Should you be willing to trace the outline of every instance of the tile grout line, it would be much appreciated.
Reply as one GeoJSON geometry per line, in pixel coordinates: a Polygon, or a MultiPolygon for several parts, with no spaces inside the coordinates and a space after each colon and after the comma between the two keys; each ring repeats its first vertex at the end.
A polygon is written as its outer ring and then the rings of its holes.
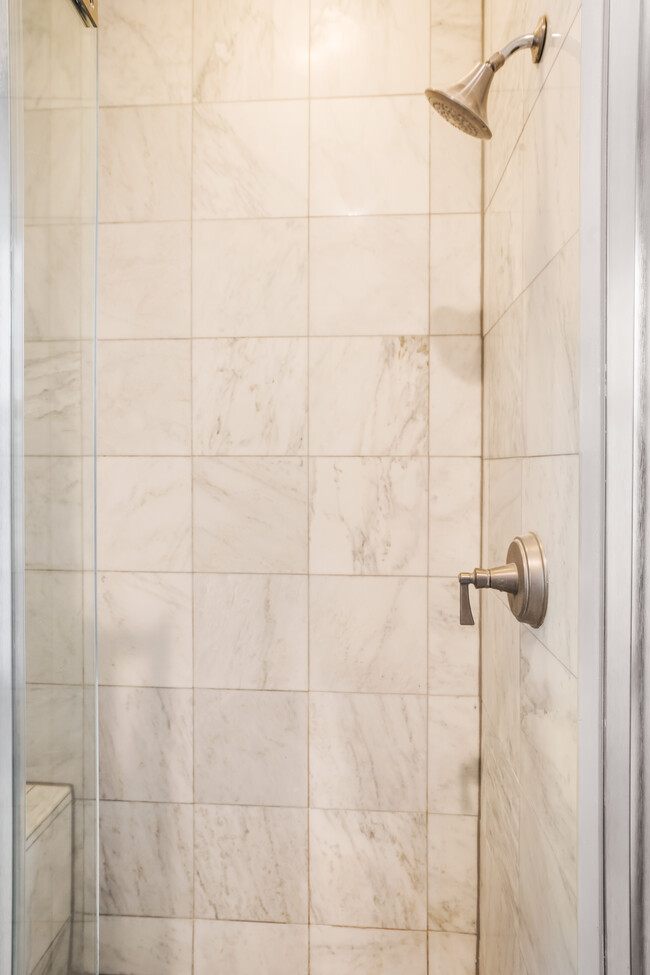
{"type": "MultiPolygon", "coordinates": [[[[424,896],[426,937],[425,942],[425,969],[428,975],[430,971],[429,898],[429,818],[430,708],[429,694],[430,688],[430,564],[431,531],[430,520],[431,498],[431,395],[432,373],[431,355],[432,341],[432,317],[431,313],[432,303],[432,132],[432,113],[428,111],[428,168],[429,174],[428,187],[429,191],[428,204],[429,213],[428,230],[428,305],[427,310],[428,336],[427,437],[427,462],[426,559],[426,571],[427,575],[426,590],[426,669],[425,690],[426,694],[425,711],[426,718],[425,729],[425,827],[424,831],[425,843],[425,887],[424,896]]],[[[432,4],[429,2],[429,76],[432,71],[432,4]]]]}
{"type": "Polygon", "coordinates": [[[308,0],[307,36],[308,56],[308,100],[307,133],[307,274],[306,282],[307,296],[307,319],[306,324],[307,346],[306,457],[307,499],[307,690],[307,878],[307,975],[311,975],[312,959],[312,903],[311,836],[311,769],[310,765],[311,735],[311,455],[311,412],[310,408],[311,334],[311,159],[312,94],[311,89],[312,77],[311,35],[312,27],[312,1],[308,0]]]}
{"type": "MultiPolygon", "coordinates": [[[[190,367],[190,452],[191,456],[190,479],[191,506],[190,511],[190,526],[191,580],[190,587],[191,609],[191,662],[192,696],[192,845],[191,872],[192,922],[191,940],[192,950],[190,966],[192,975],[195,970],[195,926],[196,904],[196,772],[196,698],[194,657],[195,653],[194,546],[194,519],[195,515],[194,492],[194,308],[194,140],[195,109],[192,101],[191,111],[190,148],[190,201],[189,224],[190,237],[189,242],[189,323],[190,367]]],[[[195,0],[191,0],[191,85],[192,97],[194,92],[195,36],[195,25],[196,7],[195,0]]]]}

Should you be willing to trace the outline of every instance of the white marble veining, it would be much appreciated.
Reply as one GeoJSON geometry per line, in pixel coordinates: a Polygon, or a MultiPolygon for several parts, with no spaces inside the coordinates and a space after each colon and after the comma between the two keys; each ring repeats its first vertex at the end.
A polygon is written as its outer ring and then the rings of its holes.
{"type": "Polygon", "coordinates": [[[438,456],[481,456],[482,350],[481,338],[464,336],[436,337],[430,338],[429,453],[438,456]]]}
{"type": "Polygon", "coordinates": [[[481,334],[481,215],[477,214],[433,214],[430,219],[430,331],[432,335],[466,335],[481,334]]]}
{"type": "Polygon", "coordinates": [[[192,737],[192,691],[183,689],[101,687],[99,693],[99,758],[101,770],[100,798],[110,800],[160,802],[191,802],[193,797],[192,737]]]}
{"type": "Polygon", "coordinates": [[[191,919],[116,917],[102,916],[99,927],[101,968],[104,975],[150,975],[155,971],[156,975],[186,975],[192,964],[192,923],[191,919]]]}
{"type": "Polygon", "coordinates": [[[474,816],[430,815],[428,833],[429,853],[428,858],[429,880],[429,928],[433,930],[474,934],[476,929],[477,893],[477,820],[474,816]]]}
{"type": "Polygon", "coordinates": [[[195,219],[251,217],[306,217],[308,210],[308,102],[302,101],[235,103],[197,106],[194,111],[193,190],[193,213],[195,219]]]}
{"type": "Polygon", "coordinates": [[[428,787],[429,791],[428,806],[430,812],[449,814],[477,815],[479,795],[479,704],[477,698],[443,697],[430,697],[429,705],[428,787]]]}
{"type": "MultiPolygon", "coordinates": [[[[428,580],[429,592],[429,694],[477,697],[479,684],[479,627],[459,627],[459,587],[457,579],[432,578],[428,580]]],[[[473,609],[475,619],[479,620],[478,607],[474,602],[473,609]]]]}
{"type": "Polygon", "coordinates": [[[425,454],[427,446],[428,338],[401,336],[397,338],[313,338],[310,343],[309,384],[309,441],[311,454],[323,456],[397,455],[406,456],[425,454]]]}
{"type": "Polygon", "coordinates": [[[480,498],[481,464],[479,458],[432,458],[430,462],[429,503],[429,573],[435,576],[448,576],[459,570],[459,566],[478,565],[480,529],[480,498]]]}
{"type": "Polygon", "coordinates": [[[200,339],[193,342],[193,453],[200,455],[301,455],[307,452],[307,340],[299,338],[241,338],[237,339],[200,339]]]}
{"type": "Polygon", "coordinates": [[[98,302],[99,332],[101,339],[153,339],[190,337],[191,249],[190,222],[106,224],[100,225],[98,233],[98,302]]]}
{"type": "Polygon", "coordinates": [[[24,468],[25,498],[25,556],[27,569],[80,570],[83,566],[83,544],[84,540],[82,526],[83,504],[82,463],[80,458],[45,457],[26,457],[24,468]]]}
{"type": "Polygon", "coordinates": [[[484,427],[485,443],[484,452],[486,457],[507,457],[520,456],[523,452],[526,415],[524,384],[523,353],[526,329],[524,300],[520,299],[506,312],[485,337],[484,346],[484,427]]]}
{"type": "Polygon", "coordinates": [[[428,69],[430,16],[429,5],[418,0],[391,0],[378,4],[369,4],[363,0],[311,0],[311,97],[333,96],[410,94],[419,90],[427,76],[428,69]]]}
{"type": "Polygon", "coordinates": [[[87,333],[87,326],[82,332],[83,314],[83,300],[78,284],[82,271],[83,260],[80,256],[84,230],[75,223],[62,225],[25,226],[24,233],[24,317],[25,337],[27,341],[60,340],[78,340],[87,333]]]}
{"type": "Polygon", "coordinates": [[[254,458],[230,459],[197,458],[194,462],[194,570],[201,572],[304,572],[307,568],[307,472],[305,462],[298,458],[254,458]]]}
{"type": "Polygon", "coordinates": [[[138,573],[122,572],[99,572],[98,577],[98,606],[99,684],[159,687],[192,687],[192,576],[188,573],[138,573]]]}
{"type": "Polygon", "coordinates": [[[334,694],[312,693],[310,697],[309,762],[310,784],[309,799],[311,808],[366,809],[414,812],[426,810],[426,740],[427,710],[425,697],[413,695],[334,694]]]}
{"type": "Polygon", "coordinates": [[[436,932],[429,932],[429,975],[475,975],[476,969],[476,954],[477,950],[476,937],[464,934],[452,934],[436,932]]]}
{"type": "Polygon", "coordinates": [[[225,921],[195,920],[194,925],[194,975],[213,975],[216,968],[231,975],[284,975],[288,972],[304,975],[309,971],[308,929],[306,925],[235,922],[225,921]]]}
{"type": "Polygon", "coordinates": [[[31,972],[69,919],[72,911],[72,807],[69,803],[26,850],[24,870],[25,886],[25,916],[27,928],[26,937],[27,950],[26,971],[31,972]]]}
{"type": "Polygon", "coordinates": [[[194,575],[194,683],[196,687],[232,689],[287,690],[306,691],[308,683],[308,586],[306,576],[242,575],[201,574],[194,575]]]}
{"type": "Polygon", "coordinates": [[[522,245],[524,228],[523,205],[523,154],[521,146],[516,146],[506,171],[484,215],[484,254],[487,272],[484,276],[483,301],[483,312],[484,330],[488,331],[523,290],[523,249],[522,245]]]}
{"type": "Polygon", "coordinates": [[[471,64],[482,59],[481,43],[482,39],[483,11],[480,0],[436,0],[432,5],[431,38],[431,84],[439,87],[448,85],[466,74],[471,64]]]}
{"type": "Polygon", "coordinates": [[[76,684],[82,682],[84,662],[83,657],[84,643],[83,620],[83,578],[81,572],[28,571],[25,575],[25,638],[29,651],[26,657],[26,680],[31,683],[64,684],[76,684]]]}
{"type": "MultiPolygon", "coordinates": [[[[529,528],[522,522],[522,490],[523,460],[517,457],[509,459],[497,459],[484,461],[484,473],[483,492],[485,525],[484,540],[486,555],[484,559],[491,565],[504,564],[509,546],[513,538],[529,528]]],[[[508,597],[504,594],[497,596],[505,605],[508,597]]]]}
{"type": "Polygon", "coordinates": [[[288,923],[303,923],[307,922],[308,884],[307,849],[307,811],[296,809],[195,805],[195,917],[207,919],[265,921],[288,923]]]}
{"type": "Polygon", "coordinates": [[[309,2],[304,0],[228,0],[216,4],[209,0],[198,0],[194,4],[194,98],[200,102],[303,98],[309,94],[309,2]]]}
{"type": "Polygon", "coordinates": [[[511,614],[509,607],[499,600],[486,598],[483,605],[483,656],[482,679],[482,707],[489,717],[502,747],[514,765],[518,768],[520,728],[520,651],[521,627],[511,614]]]}
{"type": "Polygon", "coordinates": [[[24,351],[25,362],[24,377],[24,442],[26,455],[80,455],[82,451],[82,350],[80,342],[39,342],[25,342],[24,351]]]}
{"type": "Polygon", "coordinates": [[[427,624],[426,583],[425,579],[368,577],[348,578],[313,576],[310,581],[310,687],[312,691],[325,691],[419,693],[426,692],[426,630],[427,624]]]}
{"type": "Polygon", "coordinates": [[[424,932],[332,927],[312,925],[310,935],[310,975],[427,975],[426,945],[427,937],[424,932]]]}
{"type": "Polygon", "coordinates": [[[422,528],[426,523],[427,484],[426,461],[419,458],[406,459],[358,458],[328,459],[312,459],[310,472],[311,508],[310,533],[310,570],[314,573],[413,575],[426,574],[426,535],[422,528]]]}
{"type": "Polygon", "coordinates": [[[312,810],[310,814],[311,923],[363,927],[422,930],[426,928],[425,892],[426,878],[426,817],[422,814],[391,812],[367,812],[312,810]]]}
{"type": "Polygon", "coordinates": [[[310,219],[309,230],[310,335],[407,335],[426,334],[428,293],[428,217],[418,216],[323,217],[310,219]]]}
{"type": "Polygon", "coordinates": [[[29,684],[26,690],[26,768],[28,782],[54,782],[70,784],[77,795],[83,795],[84,715],[83,692],[82,686],[29,684]]]}
{"type": "Polygon", "coordinates": [[[100,906],[102,914],[153,917],[191,917],[192,907],[192,805],[140,802],[113,802],[103,801],[100,808],[100,906]]]}
{"type": "Polygon", "coordinates": [[[196,221],[193,226],[192,276],[193,333],[195,337],[274,336],[306,335],[308,328],[308,224],[306,219],[301,219],[196,221]]]}
{"type": "Polygon", "coordinates": [[[231,690],[196,690],[194,696],[194,735],[195,802],[258,806],[306,806],[308,798],[307,778],[308,718],[307,695],[303,693],[231,690]]]}
{"type": "Polygon", "coordinates": [[[327,99],[313,101],[311,108],[310,181],[310,216],[381,214],[423,214],[429,212],[428,167],[428,104],[420,95],[399,97],[327,99]]]}

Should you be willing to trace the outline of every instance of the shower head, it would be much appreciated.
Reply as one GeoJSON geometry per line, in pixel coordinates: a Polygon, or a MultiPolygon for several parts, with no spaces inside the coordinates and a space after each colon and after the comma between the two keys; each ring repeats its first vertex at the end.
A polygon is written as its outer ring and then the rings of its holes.
{"type": "Polygon", "coordinates": [[[547,31],[547,20],[545,16],[540,19],[534,32],[517,38],[484,62],[479,62],[472,71],[457,83],[445,89],[427,89],[425,93],[430,104],[444,119],[468,135],[478,138],[488,140],[492,138],[492,133],[487,120],[487,104],[490,87],[496,73],[505,63],[508,58],[518,50],[530,49],[534,63],[539,63],[543,53],[547,31]]]}

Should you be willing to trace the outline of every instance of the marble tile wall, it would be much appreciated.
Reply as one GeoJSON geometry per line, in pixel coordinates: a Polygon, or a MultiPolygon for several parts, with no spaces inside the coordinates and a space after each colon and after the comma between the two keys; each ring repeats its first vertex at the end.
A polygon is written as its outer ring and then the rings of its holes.
{"type": "Polygon", "coordinates": [[[505,602],[492,594],[483,601],[480,946],[480,975],[540,975],[577,973],[577,924],[578,488],[578,371],[580,250],[579,233],[580,65],[580,2],[549,3],[543,9],[502,0],[486,0],[486,53],[532,26],[541,12],[548,13],[550,42],[539,68],[521,57],[496,76],[490,107],[494,137],[485,154],[484,350],[484,442],[483,557],[488,564],[502,563],[510,539],[521,531],[536,530],[544,542],[549,563],[550,587],[548,615],[541,629],[533,631],[516,623],[505,602]]]}
{"type": "Polygon", "coordinates": [[[456,573],[479,560],[481,476],[481,148],[433,121],[422,90],[457,69],[449,51],[462,46],[464,60],[481,56],[481,0],[220,0],[104,0],[100,31],[99,432],[99,555],[100,789],[102,798],[101,971],[106,975],[252,975],[468,975],[475,972],[478,886],[478,635],[458,628],[456,573]]]}

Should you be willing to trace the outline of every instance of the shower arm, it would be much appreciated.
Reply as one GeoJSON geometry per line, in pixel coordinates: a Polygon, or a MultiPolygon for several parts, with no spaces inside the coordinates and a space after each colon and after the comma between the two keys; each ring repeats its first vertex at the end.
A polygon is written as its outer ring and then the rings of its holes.
{"type": "Polygon", "coordinates": [[[502,68],[506,61],[516,52],[527,49],[531,50],[533,62],[538,64],[543,54],[547,30],[547,17],[541,17],[533,33],[523,35],[510,42],[502,49],[487,60],[495,73],[502,68]]]}

